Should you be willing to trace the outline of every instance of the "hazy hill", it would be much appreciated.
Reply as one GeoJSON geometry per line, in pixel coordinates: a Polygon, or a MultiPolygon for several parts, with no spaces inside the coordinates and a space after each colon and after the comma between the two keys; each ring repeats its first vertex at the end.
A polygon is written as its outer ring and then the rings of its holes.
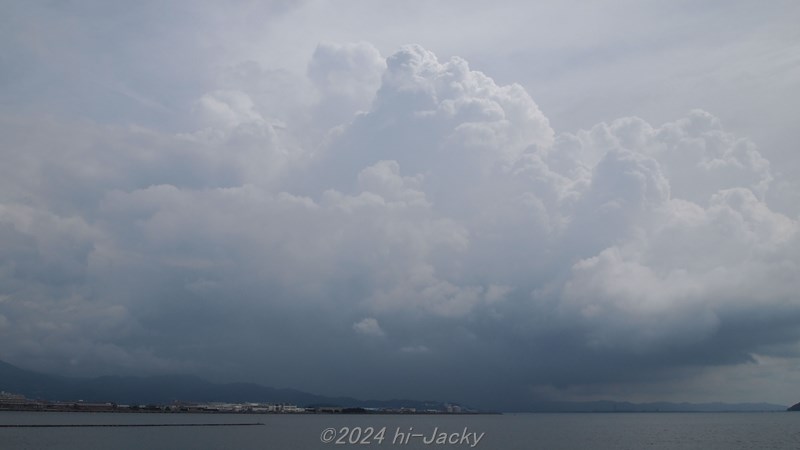
{"type": "Polygon", "coordinates": [[[112,402],[123,404],[167,404],[177,400],[193,402],[258,402],[287,403],[305,406],[313,405],[367,407],[405,407],[423,409],[443,407],[442,403],[407,400],[366,401],[344,397],[328,397],[291,389],[278,389],[251,383],[213,383],[194,376],[182,375],[138,377],[105,376],[93,378],[74,378],[43,374],[19,368],[10,364],[0,361],[0,389],[10,392],[23,394],[28,398],[61,401],[112,402]]]}

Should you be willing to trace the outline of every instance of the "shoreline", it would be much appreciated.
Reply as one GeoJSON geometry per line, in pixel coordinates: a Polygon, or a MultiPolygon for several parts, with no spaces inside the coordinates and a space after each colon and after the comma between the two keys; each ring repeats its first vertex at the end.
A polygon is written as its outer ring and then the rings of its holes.
{"type": "Polygon", "coordinates": [[[49,413],[106,413],[129,414],[192,414],[207,415],[211,414],[228,415],[419,415],[444,416],[502,415],[502,412],[484,412],[480,411],[460,412],[414,411],[384,410],[372,410],[361,408],[344,408],[312,410],[293,412],[240,411],[206,410],[202,409],[176,410],[166,408],[118,408],[114,406],[85,408],[60,405],[56,407],[22,407],[8,408],[0,407],[0,412],[26,412],[49,413]]]}

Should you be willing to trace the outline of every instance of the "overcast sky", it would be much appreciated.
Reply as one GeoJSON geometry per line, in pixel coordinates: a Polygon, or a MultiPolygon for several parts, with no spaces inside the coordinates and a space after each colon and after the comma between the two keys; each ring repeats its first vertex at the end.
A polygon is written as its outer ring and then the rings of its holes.
{"type": "Polygon", "coordinates": [[[798,401],[800,378],[800,32],[797,1],[403,2],[346,0],[297,2],[37,2],[0,2],[0,359],[26,368],[72,375],[193,373],[216,381],[249,381],[329,395],[450,400],[503,409],[534,400],[798,401]]]}

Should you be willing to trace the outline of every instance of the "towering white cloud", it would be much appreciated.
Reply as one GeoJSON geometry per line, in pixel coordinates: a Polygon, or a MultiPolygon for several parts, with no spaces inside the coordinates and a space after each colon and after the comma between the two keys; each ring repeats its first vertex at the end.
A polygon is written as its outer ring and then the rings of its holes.
{"type": "Polygon", "coordinates": [[[308,66],[307,74],[319,93],[315,114],[315,123],[328,127],[335,126],[347,121],[357,112],[367,110],[381,82],[381,76],[386,66],[385,60],[374,46],[368,43],[363,42],[348,44],[321,43],[316,48],[308,66]]]}
{"type": "Polygon", "coordinates": [[[138,126],[102,125],[91,121],[21,115],[0,117],[0,335],[6,343],[0,357],[45,369],[73,366],[75,372],[137,367],[144,372],[187,370],[242,374],[266,383],[357,393],[362,381],[346,374],[368,373],[375,393],[456,396],[490,404],[492,396],[596,384],[649,380],[655,372],[677,374],[687,368],[747,363],[759,355],[796,355],[800,252],[800,222],[770,209],[764,199],[775,176],[754,143],[727,131],[711,113],[699,110],[657,127],[639,118],[623,118],[572,133],[558,134],[522,86],[499,84],[458,57],[442,59],[418,45],[405,46],[385,59],[369,43],[318,45],[305,72],[314,98],[291,105],[305,112],[277,117],[259,84],[232,76],[194,101],[194,129],[174,134],[138,126]],[[320,381],[302,360],[331,367],[328,381],[320,381]],[[469,391],[485,385],[499,386],[482,397],[469,391]],[[461,386],[448,382],[451,373],[465,374],[461,386]],[[414,381],[429,376],[425,389],[414,381]]]}

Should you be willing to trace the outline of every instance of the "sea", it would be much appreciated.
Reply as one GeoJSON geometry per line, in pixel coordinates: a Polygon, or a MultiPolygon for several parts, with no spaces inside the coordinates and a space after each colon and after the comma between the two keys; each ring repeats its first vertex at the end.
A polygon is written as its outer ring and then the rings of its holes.
{"type": "Polygon", "coordinates": [[[488,450],[631,449],[698,449],[707,450],[800,449],[800,413],[782,412],[746,413],[579,413],[475,415],[225,414],[18,412],[2,411],[0,415],[0,449],[48,449],[102,450],[111,449],[225,449],[248,450],[274,449],[291,450],[322,449],[465,449],[472,448],[488,450]]]}

